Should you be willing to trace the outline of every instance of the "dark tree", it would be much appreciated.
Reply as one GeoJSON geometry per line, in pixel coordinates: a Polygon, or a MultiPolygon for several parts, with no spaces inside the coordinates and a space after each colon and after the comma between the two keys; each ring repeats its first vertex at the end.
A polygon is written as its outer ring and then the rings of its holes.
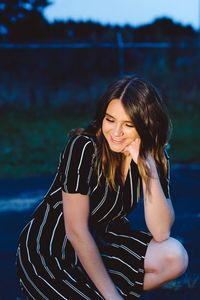
{"type": "MultiPolygon", "coordinates": [[[[22,33],[22,37],[24,34],[22,28],[27,29],[24,31],[29,31],[30,27],[30,23],[32,23],[32,29],[38,27],[36,31],[40,32],[39,28],[41,28],[41,24],[46,22],[43,16],[43,11],[46,7],[52,3],[50,0],[0,0],[0,27],[7,31],[8,40],[14,35],[16,40],[18,35],[22,33]]],[[[30,37],[32,32],[29,32],[30,37]]]]}
{"type": "Polygon", "coordinates": [[[148,24],[143,26],[141,26],[135,29],[135,40],[140,41],[150,41],[148,42],[159,41],[175,42],[179,41],[188,40],[195,38],[196,34],[195,30],[190,26],[185,26],[179,23],[175,23],[172,19],[163,17],[164,18],[159,18],[155,20],[152,24],[148,24]]]}

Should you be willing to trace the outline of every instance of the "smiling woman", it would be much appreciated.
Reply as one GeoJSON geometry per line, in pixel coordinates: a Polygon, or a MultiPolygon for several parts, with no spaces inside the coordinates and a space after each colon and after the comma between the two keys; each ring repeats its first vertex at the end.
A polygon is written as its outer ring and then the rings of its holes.
{"type": "Polygon", "coordinates": [[[79,128],[72,132],[66,146],[61,154],[56,176],[43,201],[34,213],[33,217],[21,233],[17,253],[17,271],[22,289],[28,299],[86,299],[127,300],[139,298],[143,290],[149,290],[157,287],[177,277],[185,271],[188,262],[187,253],[183,246],[176,240],[170,237],[170,230],[174,219],[174,215],[169,190],[169,164],[165,149],[170,134],[170,122],[163,101],[154,87],[144,80],[134,77],[124,77],[111,85],[100,100],[97,109],[96,116],[87,128],[83,129],[79,128]],[[140,198],[143,191],[145,217],[148,233],[138,229],[131,229],[127,216],[137,205],[140,198]]]}
{"type": "MultiPolygon", "coordinates": [[[[122,163],[121,170],[121,178],[123,183],[125,183],[129,167],[131,161],[131,157],[128,150],[130,145],[132,145],[139,141],[139,137],[138,133],[133,124],[133,122],[130,117],[126,113],[121,101],[117,99],[113,99],[109,104],[106,112],[105,117],[103,120],[102,128],[102,132],[108,144],[111,151],[119,153],[124,153],[124,159],[122,163]]],[[[139,142],[138,144],[138,150],[139,148],[139,142]]]]}
{"type": "Polygon", "coordinates": [[[134,129],[133,121],[127,115],[121,102],[117,99],[114,99],[109,103],[105,117],[103,121],[102,130],[104,136],[108,143],[111,150],[117,152],[123,152],[125,151],[127,146],[131,143],[137,138],[139,138],[139,136],[135,128],[134,129]]]}

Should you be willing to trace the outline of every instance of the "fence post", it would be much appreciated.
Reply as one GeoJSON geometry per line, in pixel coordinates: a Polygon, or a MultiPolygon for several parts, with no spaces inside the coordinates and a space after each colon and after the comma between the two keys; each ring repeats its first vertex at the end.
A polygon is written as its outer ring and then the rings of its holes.
{"type": "Polygon", "coordinates": [[[117,33],[117,38],[118,54],[118,58],[119,74],[121,76],[125,75],[124,74],[125,63],[124,58],[124,45],[123,41],[122,34],[119,30],[117,33]]]}

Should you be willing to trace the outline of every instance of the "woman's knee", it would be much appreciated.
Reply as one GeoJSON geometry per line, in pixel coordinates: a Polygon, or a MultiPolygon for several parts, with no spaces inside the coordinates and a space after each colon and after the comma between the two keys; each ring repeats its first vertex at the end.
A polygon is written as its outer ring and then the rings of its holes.
{"type": "Polygon", "coordinates": [[[172,272],[174,273],[174,277],[177,277],[181,275],[186,271],[188,264],[188,256],[187,252],[181,243],[177,240],[173,238],[170,238],[168,241],[167,250],[165,254],[166,254],[165,261],[166,259],[166,267],[171,268],[172,272]]]}
{"type": "Polygon", "coordinates": [[[172,279],[177,277],[184,273],[187,268],[188,264],[188,256],[186,251],[182,244],[176,239],[170,237],[170,238],[162,242],[156,242],[153,238],[148,247],[144,262],[145,272],[154,272],[160,274],[164,272],[170,275],[172,279]]]}

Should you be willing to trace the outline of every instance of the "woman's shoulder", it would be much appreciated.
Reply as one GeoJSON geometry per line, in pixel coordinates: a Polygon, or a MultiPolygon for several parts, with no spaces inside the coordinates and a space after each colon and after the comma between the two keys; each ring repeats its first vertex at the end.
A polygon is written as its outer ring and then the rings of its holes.
{"type": "Polygon", "coordinates": [[[89,135],[85,134],[74,134],[70,136],[69,135],[68,142],[69,143],[73,143],[85,145],[83,144],[91,144],[95,146],[96,144],[96,137],[94,136],[89,135]]]}
{"type": "Polygon", "coordinates": [[[69,135],[65,149],[70,149],[76,152],[82,151],[83,149],[90,152],[96,152],[97,150],[96,138],[97,137],[85,134],[76,135],[78,134],[74,134],[70,136],[69,135]]]}

